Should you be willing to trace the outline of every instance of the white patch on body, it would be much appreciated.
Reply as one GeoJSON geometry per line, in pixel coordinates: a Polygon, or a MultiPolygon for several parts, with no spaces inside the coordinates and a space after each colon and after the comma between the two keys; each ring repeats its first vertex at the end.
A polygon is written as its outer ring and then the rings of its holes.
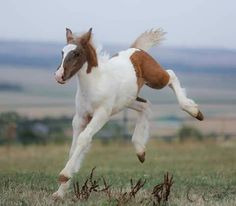
{"type": "Polygon", "coordinates": [[[120,111],[126,107],[134,101],[137,96],[138,89],[137,80],[136,74],[133,65],[130,60],[130,56],[138,49],[131,48],[120,52],[119,55],[110,59],[99,61],[97,68],[94,68],[92,72],[88,75],[86,72],[87,65],[85,64],[83,68],[78,72],[78,87],[76,99],[76,105],[77,109],[82,108],[92,115],[96,108],[103,104],[107,107],[112,107],[112,114],[116,113],[120,111]]]}
{"type": "Polygon", "coordinates": [[[70,51],[75,50],[77,46],[74,44],[69,44],[67,45],[62,49],[63,55],[61,64],[59,68],[55,73],[55,77],[56,81],[62,84],[66,83],[65,82],[62,77],[63,77],[64,73],[64,69],[63,64],[66,57],[70,51]]]}

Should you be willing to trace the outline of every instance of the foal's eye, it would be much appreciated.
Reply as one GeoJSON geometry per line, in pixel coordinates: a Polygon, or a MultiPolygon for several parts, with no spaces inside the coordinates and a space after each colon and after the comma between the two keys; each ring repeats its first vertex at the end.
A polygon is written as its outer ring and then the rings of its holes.
{"type": "Polygon", "coordinates": [[[80,55],[79,52],[74,52],[75,57],[76,56],[79,56],[80,55]]]}

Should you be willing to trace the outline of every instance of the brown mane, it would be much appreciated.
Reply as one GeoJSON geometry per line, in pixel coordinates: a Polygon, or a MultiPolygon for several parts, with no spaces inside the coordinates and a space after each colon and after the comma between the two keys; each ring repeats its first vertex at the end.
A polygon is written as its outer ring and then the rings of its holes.
{"type": "Polygon", "coordinates": [[[90,73],[92,71],[92,67],[97,67],[98,65],[98,63],[96,51],[93,45],[92,44],[92,28],[90,28],[90,30],[82,35],[78,37],[76,37],[76,44],[80,44],[85,49],[86,57],[88,65],[87,69],[87,73],[90,73]]]}

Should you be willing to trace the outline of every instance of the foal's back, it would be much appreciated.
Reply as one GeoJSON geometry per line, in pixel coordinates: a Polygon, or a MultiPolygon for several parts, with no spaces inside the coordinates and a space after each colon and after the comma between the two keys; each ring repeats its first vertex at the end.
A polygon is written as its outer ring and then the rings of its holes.
{"type": "Polygon", "coordinates": [[[132,48],[125,50],[114,56],[110,59],[118,60],[120,64],[120,67],[124,66],[121,64],[128,65],[129,65],[133,68],[131,68],[135,73],[136,78],[139,90],[144,84],[145,84],[152,88],[157,89],[161,89],[167,85],[169,81],[169,75],[153,57],[146,52],[140,49],[135,48],[132,48]]]}

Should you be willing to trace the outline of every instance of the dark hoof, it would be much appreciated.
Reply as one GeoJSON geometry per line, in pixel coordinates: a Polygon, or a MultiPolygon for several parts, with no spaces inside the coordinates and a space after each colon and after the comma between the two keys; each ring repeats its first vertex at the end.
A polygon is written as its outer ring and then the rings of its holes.
{"type": "Polygon", "coordinates": [[[143,154],[137,154],[137,156],[140,162],[143,163],[145,160],[145,152],[141,153],[143,154]]]}
{"type": "Polygon", "coordinates": [[[204,120],[204,118],[203,114],[199,111],[196,117],[196,119],[198,119],[200,121],[204,120]]]}
{"type": "Polygon", "coordinates": [[[66,183],[70,178],[63,175],[59,175],[58,180],[60,183],[66,183]]]}

